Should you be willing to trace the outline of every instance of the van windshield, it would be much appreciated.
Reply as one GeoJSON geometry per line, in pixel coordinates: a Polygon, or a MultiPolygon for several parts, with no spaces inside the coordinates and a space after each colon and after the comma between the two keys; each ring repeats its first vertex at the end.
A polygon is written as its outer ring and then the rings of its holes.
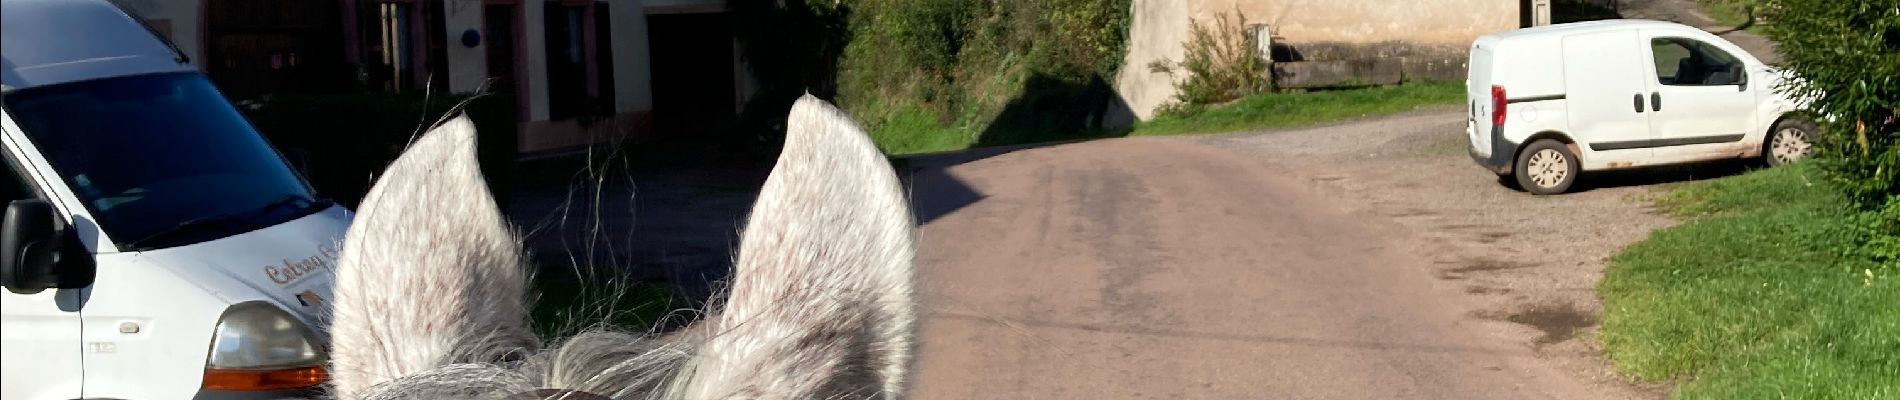
{"type": "Polygon", "coordinates": [[[309,187],[204,76],[195,72],[122,77],[18,90],[4,94],[5,108],[78,198],[84,201],[99,226],[122,250],[136,251],[179,246],[218,239],[282,223],[327,208],[329,203],[316,198],[309,187]]]}

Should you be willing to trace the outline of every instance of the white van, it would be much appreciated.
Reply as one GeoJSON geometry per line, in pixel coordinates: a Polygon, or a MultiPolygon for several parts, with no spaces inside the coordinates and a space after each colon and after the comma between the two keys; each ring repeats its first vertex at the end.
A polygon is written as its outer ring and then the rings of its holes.
{"type": "Polygon", "coordinates": [[[1774,90],[1785,77],[1732,43],[1700,29],[1665,21],[1611,20],[1552,25],[1479,37],[1471,48],[1468,81],[1468,134],[1470,154],[1478,163],[1500,175],[1513,176],[1516,183],[1535,195],[1566,192],[1582,172],[1738,158],[1762,157],[1773,166],[1798,160],[1810,153],[1810,140],[1817,132],[1816,124],[1797,113],[1798,104],[1774,90]]]}
{"type": "Polygon", "coordinates": [[[0,397],[7,400],[244,398],[277,398],[309,395],[326,379],[326,338],[318,322],[332,282],[330,268],[352,213],[321,198],[183,55],[141,23],[105,0],[0,0],[0,143],[4,144],[0,192],[5,208],[0,231],[0,397]]]}

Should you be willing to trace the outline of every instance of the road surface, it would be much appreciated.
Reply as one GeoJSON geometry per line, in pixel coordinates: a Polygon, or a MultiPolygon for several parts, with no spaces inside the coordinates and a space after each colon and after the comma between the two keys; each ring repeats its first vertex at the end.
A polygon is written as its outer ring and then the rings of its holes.
{"type": "Polygon", "coordinates": [[[1276,398],[1311,399],[1578,399],[1659,397],[1654,388],[1635,387],[1612,375],[1589,336],[1601,311],[1593,290],[1606,256],[1669,221],[1645,207],[1651,183],[1726,172],[1721,167],[1593,177],[1601,184],[1564,197],[1535,197],[1503,186],[1463,154],[1461,110],[1437,109],[1384,118],[1299,130],[1173,138],[1128,138],[1031,148],[986,150],[913,159],[905,169],[922,225],[919,265],[924,314],[915,392],[919,399],[1276,398]]]}

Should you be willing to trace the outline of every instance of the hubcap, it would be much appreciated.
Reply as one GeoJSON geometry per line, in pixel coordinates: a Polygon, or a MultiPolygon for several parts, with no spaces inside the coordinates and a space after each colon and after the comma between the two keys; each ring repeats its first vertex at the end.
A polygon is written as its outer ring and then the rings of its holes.
{"type": "Polygon", "coordinates": [[[1568,161],[1561,152],[1551,149],[1542,149],[1532,154],[1528,161],[1527,172],[1532,182],[1540,188],[1550,188],[1558,185],[1570,174],[1568,161]]]}
{"type": "Polygon", "coordinates": [[[1812,145],[1805,131],[1794,128],[1785,128],[1777,132],[1770,145],[1771,156],[1779,163],[1790,163],[1802,159],[1811,151],[1812,145]]]}

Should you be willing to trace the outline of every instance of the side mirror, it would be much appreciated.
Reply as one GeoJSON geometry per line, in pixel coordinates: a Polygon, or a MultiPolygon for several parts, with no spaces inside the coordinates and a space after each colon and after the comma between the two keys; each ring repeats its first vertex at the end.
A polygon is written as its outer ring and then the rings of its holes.
{"type": "Polygon", "coordinates": [[[77,243],[76,237],[50,205],[39,199],[15,200],[8,205],[0,222],[0,286],[14,293],[25,294],[37,293],[49,288],[82,288],[92,284],[96,271],[89,256],[68,256],[77,243]]]}
{"type": "Polygon", "coordinates": [[[1738,91],[1746,92],[1748,89],[1748,72],[1745,64],[1737,63],[1730,67],[1732,79],[1738,87],[1738,91]]]}

